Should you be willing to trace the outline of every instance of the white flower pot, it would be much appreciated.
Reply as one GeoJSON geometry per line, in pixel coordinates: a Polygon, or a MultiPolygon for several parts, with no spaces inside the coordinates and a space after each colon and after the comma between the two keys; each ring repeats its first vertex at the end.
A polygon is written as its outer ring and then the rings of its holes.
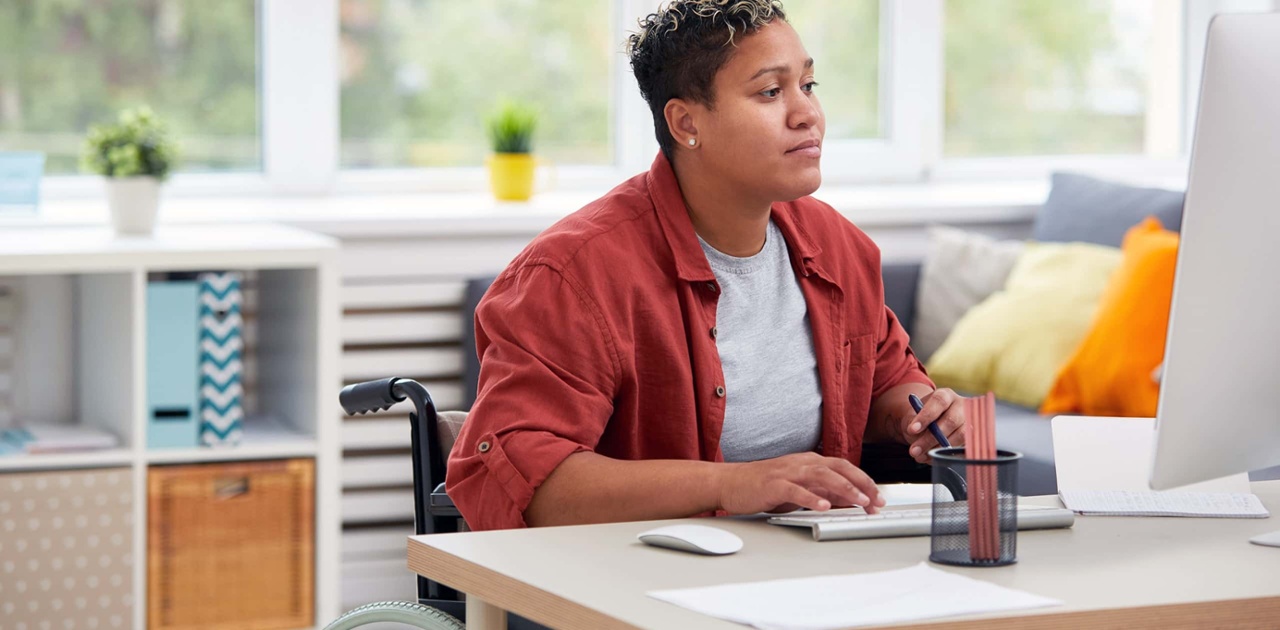
{"type": "Polygon", "coordinates": [[[157,177],[141,176],[137,177],[111,178],[106,179],[108,204],[112,222],[117,234],[126,235],[149,235],[153,233],[158,212],[160,181],[157,177]]]}

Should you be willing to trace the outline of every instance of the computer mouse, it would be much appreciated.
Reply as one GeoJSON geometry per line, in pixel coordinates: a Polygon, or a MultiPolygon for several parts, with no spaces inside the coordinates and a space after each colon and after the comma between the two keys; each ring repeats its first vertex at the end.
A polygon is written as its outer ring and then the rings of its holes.
{"type": "Polygon", "coordinates": [[[737,536],[727,531],[718,528],[702,525],[671,525],[643,532],[637,535],[638,540],[648,545],[707,555],[725,555],[734,553],[742,549],[743,541],[737,536]]]}

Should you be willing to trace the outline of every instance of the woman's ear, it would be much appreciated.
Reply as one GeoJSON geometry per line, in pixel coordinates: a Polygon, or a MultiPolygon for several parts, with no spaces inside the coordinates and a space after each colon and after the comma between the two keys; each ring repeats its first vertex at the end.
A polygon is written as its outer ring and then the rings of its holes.
{"type": "Polygon", "coordinates": [[[682,145],[686,147],[695,147],[699,141],[694,115],[691,105],[682,99],[674,98],[668,101],[664,109],[664,114],[669,130],[677,145],[682,145]]]}

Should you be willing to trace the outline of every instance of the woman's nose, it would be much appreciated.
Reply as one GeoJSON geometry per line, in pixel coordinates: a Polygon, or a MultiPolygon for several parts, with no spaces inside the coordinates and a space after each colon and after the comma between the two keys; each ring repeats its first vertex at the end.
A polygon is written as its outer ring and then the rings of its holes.
{"type": "Polygon", "coordinates": [[[791,105],[790,122],[792,127],[810,127],[816,125],[821,117],[820,109],[815,101],[808,95],[803,94],[797,96],[791,105]]]}

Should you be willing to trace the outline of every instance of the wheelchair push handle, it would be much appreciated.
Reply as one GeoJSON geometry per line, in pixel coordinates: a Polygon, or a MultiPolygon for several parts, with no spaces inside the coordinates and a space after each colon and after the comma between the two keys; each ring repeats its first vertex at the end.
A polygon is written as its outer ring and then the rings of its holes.
{"type": "Polygon", "coordinates": [[[397,377],[391,377],[382,379],[352,384],[343,388],[339,396],[341,406],[348,415],[355,415],[386,410],[391,406],[405,399],[405,394],[397,387],[397,382],[403,380],[397,377]]]}

